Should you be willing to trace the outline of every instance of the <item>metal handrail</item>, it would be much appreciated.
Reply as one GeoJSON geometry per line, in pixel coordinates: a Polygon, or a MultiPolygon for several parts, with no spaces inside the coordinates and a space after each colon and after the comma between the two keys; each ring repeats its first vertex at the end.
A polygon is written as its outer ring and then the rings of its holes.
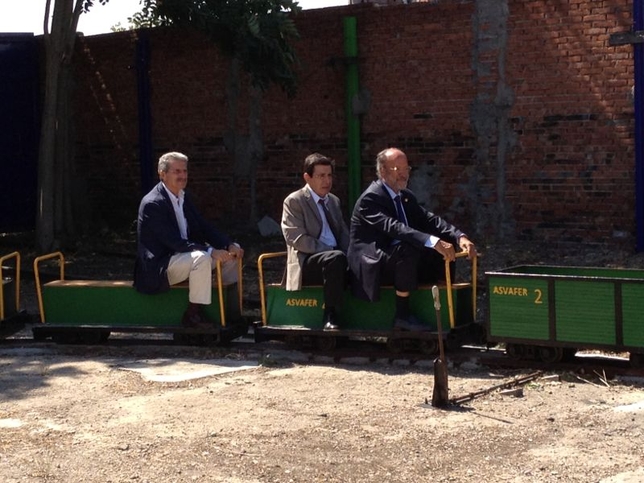
{"type": "MultiPolygon", "coordinates": [[[[455,329],[455,322],[453,302],[452,287],[450,264],[450,260],[445,260],[446,289],[447,291],[448,307],[450,327],[455,329]]],[[[472,288],[473,321],[476,319],[476,304],[477,300],[476,296],[477,284],[477,256],[473,256],[471,259],[472,267],[472,278],[471,282],[472,288]]],[[[468,256],[468,252],[460,252],[456,254],[455,258],[460,258],[468,256]]]]}
{"type": "MultiPolygon", "coordinates": [[[[221,327],[226,327],[226,323],[224,299],[223,287],[222,268],[222,264],[220,260],[216,260],[216,276],[218,291],[220,310],[221,327]]],[[[242,275],[242,270],[243,266],[242,262],[242,258],[238,258],[237,263],[238,261],[238,279],[237,283],[238,293],[238,300],[240,313],[243,313],[243,298],[242,275]]]]}
{"type": "Polygon", "coordinates": [[[260,289],[260,301],[262,322],[262,326],[266,326],[267,324],[266,301],[266,297],[264,280],[263,263],[264,260],[281,256],[286,256],[287,252],[283,251],[284,252],[279,252],[267,253],[263,254],[258,257],[259,291],[260,289]]]}
{"type": "Polygon", "coordinates": [[[34,271],[40,316],[41,323],[45,323],[45,318],[43,301],[39,270],[39,263],[48,259],[57,258],[59,259],[59,279],[64,281],[64,257],[61,251],[55,252],[40,256],[34,259],[33,266],[34,271]]]}

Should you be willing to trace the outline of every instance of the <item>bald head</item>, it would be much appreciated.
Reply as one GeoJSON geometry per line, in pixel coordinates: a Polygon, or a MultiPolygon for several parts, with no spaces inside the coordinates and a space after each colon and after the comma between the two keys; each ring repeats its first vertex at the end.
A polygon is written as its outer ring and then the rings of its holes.
{"type": "Polygon", "coordinates": [[[409,166],[407,158],[404,152],[397,148],[390,147],[380,152],[377,156],[376,161],[377,173],[379,178],[396,193],[407,187],[411,168],[409,166]]]}

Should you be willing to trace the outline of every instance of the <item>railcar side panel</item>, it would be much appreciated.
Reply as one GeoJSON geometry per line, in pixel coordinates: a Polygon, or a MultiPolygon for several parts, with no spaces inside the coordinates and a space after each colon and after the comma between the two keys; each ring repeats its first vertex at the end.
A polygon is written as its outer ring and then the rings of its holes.
{"type": "Polygon", "coordinates": [[[550,299],[547,280],[536,278],[525,277],[489,276],[489,293],[490,321],[489,332],[491,336],[502,338],[545,340],[550,338],[549,327],[549,309],[550,299]]]}
{"type": "MultiPolygon", "coordinates": [[[[84,325],[116,325],[124,327],[140,327],[144,326],[165,327],[179,326],[188,302],[188,289],[186,285],[172,287],[168,292],[152,295],[141,294],[134,289],[131,281],[63,281],[59,280],[43,285],[43,301],[46,324],[60,324],[69,326],[84,325]]],[[[233,321],[241,317],[237,300],[237,285],[229,285],[224,288],[226,319],[233,321]]],[[[204,308],[206,315],[217,324],[221,322],[219,297],[215,287],[212,293],[212,304],[204,308]]]]}
{"type": "Polygon", "coordinates": [[[630,283],[623,283],[621,287],[623,344],[628,347],[644,347],[644,284],[630,283]]]}
{"type": "MultiPolygon", "coordinates": [[[[298,327],[312,329],[322,329],[322,322],[324,306],[323,288],[319,286],[304,287],[298,291],[287,291],[279,285],[268,285],[266,289],[267,299],[267,325],[274,327],[298,327]]],[[[370,302],[353,297],[348,289],[345,293],[344,305],[338,319],[343,330],[363,330],[386,331],[391,330],[395,306],[395,290],[390,287],[382,287],[380,301],[370,302]]],[[[424,323],[430,326],[431,330],[436,330],[436,314],[430,287],[425,287],[411,293],[411,311],[424,323]]],[[[473,323],[472,292],[471,286],[457,288],[452,290],[453,295],[456,326],[473,323]]],[[[444,287],[440,292],[442,314],[441,319],[443,328],[449,331],[448,303],[446,291],[444,287]]]]}
{"type": "Polygon", "coordinates": [[[616,344],[615,306],[614,283],[590,280],[573,281],[563,280],[556,280],[554,284],[555,291],[556,325],[556,341],[589,344],[616,344]]]}
{"type": "Polygon", "coordinates": [[[644,347],[644,270],[588,267],[534,266],[518,266],[494,272],[487,272],[489,299],[488,340],[492,342],[516,342],[541,346],[580,348],[605,348],[611,350],[628,350],[639,353],[644,347]]]}

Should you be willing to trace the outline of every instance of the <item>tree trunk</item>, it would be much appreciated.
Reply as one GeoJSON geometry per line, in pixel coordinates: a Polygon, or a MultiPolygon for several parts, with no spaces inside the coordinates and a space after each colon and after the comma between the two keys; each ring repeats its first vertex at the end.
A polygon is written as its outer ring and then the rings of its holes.
{"type": "MultiPolygon", "coordinates": [[[[240,60],[233,57],[226,87],[227,119],[227,130],[224,136],[224,141],[226,148],[234,157],[234,180],[243,179],[248,181],[250,194],[248,222],[250,226],[254,226],[258,219],[257,196],[256,176],[258,167],[264,155],[262,124],[262,107],[263,93],[260,88],[254,86],[249,82],[248,88],[249,98],[248,135],[243,135],[238,132],[237,122],[239,114],[238,110],[240,91],[240,60]]],[[[232,186],[237,186],[235,181],[232,186]]]]}
{"type": "Polygon", "coordinates": [[[54,163],[55,155],[54,151],[57,123],[56,110],[57,106],[56,95],[58,91],[58,81],[60,64],[58,60],[58,55],[53,51],[53,47],[46,42],[46,69],[45,92],[41,128],[38,167],[38,206],[36,230],[37,244],[39,252],[48,252],[54,248],[54,203],[53,199],[54,185],[54,163]]]}
{"type": "Polygon", "coordinates": [[[47,0],[44,23],[44,37],[46,61],[45,86],[38,165],[38,201],[36,227],[36,243],[39,251],[47,252],[58,247],[60,238],[64,236],[69,228],[69,217],[64,215],[69,205],[68,196],[71,192],[68,188],[70,171],[67,163],[71,162],[70,143],[70,95],[71,63],[78,21],[81,12],[82,0],[47,0]],[[51,1],[55,1],[51,33],[48,28],[48,19],[51,1]]]}

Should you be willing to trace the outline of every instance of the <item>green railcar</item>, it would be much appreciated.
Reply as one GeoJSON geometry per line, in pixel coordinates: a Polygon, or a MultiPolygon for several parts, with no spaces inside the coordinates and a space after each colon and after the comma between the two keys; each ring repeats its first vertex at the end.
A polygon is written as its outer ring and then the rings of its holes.
{"type": "MultiPolygon", "coordinates": [[[[263,263],[270,258],[284,258],[285,252],[260,255],[258,262],[262,319],[254,329],[256,340],[287,339],[301,343],[302,339],[309,339],[324,349],[334,347],[338,338],[383,338],[393,350],[399,349],[402,341],[411,339],[421,341],[421,349],[432,354],[437,350],[437,320],[431,286],[423,286],[411,294],[411,309],[415,316],[429,328],[427,332],[401,332],[392,330],[395,302],[395,289],[390,286],[381,287],[381,299],[376,302],[369,302],[353,297],[349,289],[345,290],[345,298],[342,311],[338,315],[339,331],[323,331],[323,322],[324,299],[322,286],[307,286],[297,291],[286,291],[282,283],[265,283],[263,263]]],[[[476,311],[476,260],[472,260],[471,281],[452,283],[447,269],[447,283],[439,285],[440,303],[442,308],[441,323],[442,331],[451,345],[458,345],[473,337],[476,311]]]]}
{"type": "Polygon", "coordinates": [[[580,349],[598,349],[619,352],[630,352],[632,358],[639,360],[644,352],[644,270],[584,267],[540,266],[519,266],[486,273],[488,284],[488,341],[505,343],[508,354],[518,358],[536,357],[549,362],[556,362],[580,349]]]}
{"type": "Polygon", "coordinates": [[[66,280],[64,274],[64,256],[59,252],[38,257],[34,262],[41,324],[33,329],[35,339],[51,338],[62,343],[95,343],[107,340],[111,332],[145,332],[172,333],[178,342],[195,343],[224,343],[247,333],[248,325],[242,314],[242,298],[241,275],[238,283],[225,286],[220,283],[220,277],[213,283],[212,304],[205,308],[205,313],[214,324],[211,330],[185,329],[180,324],[182,316],[188,304],[188,283],[172,286],[168,292],[152,295],[141,294],[134,289],[131,281],[103,280],[66,280]],[[60,270],[58,279],[41,285],[38,264],[49,259],[57,259],[60,270]]]}

